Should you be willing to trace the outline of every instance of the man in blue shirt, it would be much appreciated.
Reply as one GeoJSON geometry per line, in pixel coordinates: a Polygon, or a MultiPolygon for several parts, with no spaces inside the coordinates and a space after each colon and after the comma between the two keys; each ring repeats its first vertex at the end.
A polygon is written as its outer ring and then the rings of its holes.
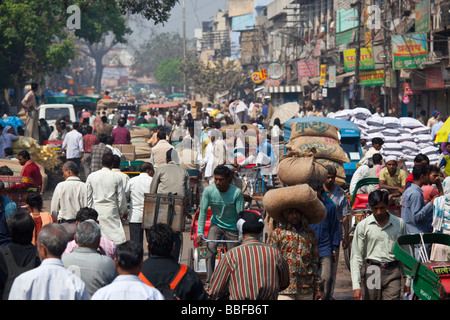
{"type": "Polygon", "coordinates": [[[317,180],[309,180],[308,185],[316,192],[318,197],[322,202],[326,209],[326,219],[319,223],[310,225],[311,229],[315,232],[318,243],[320,272],[322,281],[323,300],[330,300],[332,291],[332,262],[336,262],[336,252],[339,247],[340,242],[339,231],[339,226],[336,214],[336,207],[332,200],[328,198],[324,192],[323,186],[321,182],[317,180]]]}
{"type": "MultiPolygon", "coordinates": [[[[406,225],[406,230],[408,234],[412,234],[427,233],[432,231],[431,222],[432,224],[433,202],[437,196],[433,197],[429,203],[425,205],[423,193],[421,187],[429,183],[430,167],[427,165],[415,165],[413,168],[413,182],[407,190],[403,193],[401,203],[402,204],[401,211],[401,216],[406,225]]],[[[419,256],[416,255],[417,251],[416,249],[415,255],[418,260],[419,256]]],[[[427,248],[428,252],[429,254],[429,248],[427,248]]]]}
{"type": "Polygon", "coordinates": [[[268,112],[268,101],[266,100],[264,100],[264,104],[262,108],[262,115],[265,117],[263,118],[267,118],[268,112]]]}

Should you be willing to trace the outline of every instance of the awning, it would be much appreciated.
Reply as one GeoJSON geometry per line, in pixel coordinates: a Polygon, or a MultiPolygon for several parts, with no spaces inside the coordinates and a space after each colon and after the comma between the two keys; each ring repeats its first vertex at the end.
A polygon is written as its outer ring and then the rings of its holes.
{"type": "Polygon", "coordinates": [[[270,93],[290,93],[303,92],[302,87],[303,86],[298,85],[294,85],[290,86],[286,85],[288,86],[278,86],[266,87],[264,91],[270,93]]]}
{"type": "Polygon", "coordinates": [[[352,71],[350,72],[349,72],[339,75],[336,76],[336,83],[344,83],[344,79],[348,77],[354,76],[356,72],[352,71]]]}
{"type": "Polygon", "coordinates": [[[164,108],[175,107],[179,106],[179,103],[177,102],[172,102],[174,103],[158,104],[149,104],[149,109],[158,108],[164,108]]]}

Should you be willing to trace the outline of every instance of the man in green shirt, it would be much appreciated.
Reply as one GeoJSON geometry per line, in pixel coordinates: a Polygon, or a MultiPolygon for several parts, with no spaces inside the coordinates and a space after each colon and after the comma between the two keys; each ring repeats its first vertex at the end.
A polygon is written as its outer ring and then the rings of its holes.
{"type": "MultiPolygon", "coordinates": [[[[238,240],[237,218],[239,213],[244,210],[244,199],[242,191],[238,188],[230,183],[233,176],[231,170],[224,165],[219,165],[214,170],[214,184],[205,188],[202,196],[198,221],[197,239],[196,240],[197,244],[200,244],[205,234],[205,225],[208,208],[211,208],[212,215],[210,227],[208,233],[208,240],[217,240],[223,238],[226,240],[238,240]]],[[[207,275],[206,284],[208,285],[215,267],[215,258],[217,250],[217,242],[213,241],[207,243],[206,263],[207,275]]],[[[238,245],[237,243],[226,242],[227,251],[238,245]]]]}
{"type": "MultiPolygon", "coordinates": [[[[387,192],[379,190],[369,193],[369,204],[372,214],[360,222],[356,227],[352,245],[351,258],[351,273],[353,289],[353,296],[355,300],[362,300],[363,296],[361,288],[361,282],[363,283],[364,297],[365,300],[399,300],[401,296],[401,283],[403,272],[403,268],[400,262],[396,258],[393,252],[394,245],[399,237],[406,234],[406,226],[403,220],[387,212],[387,209],[389,201],[387,192]]],[[[404,290],[409,293],[409,287],[404,290]]]]}
{"type": "Polygon", "coordinates": [[[387,190],[389,193],[389,204],[392,205],[401,206],[401,197],[406,188],[407,172],[399,168],[398,167],[398,162],[397,157],[393,156],[389,156],[385,158],[386,167],[381,170],[379,176],[379,190],[387,190]]]}

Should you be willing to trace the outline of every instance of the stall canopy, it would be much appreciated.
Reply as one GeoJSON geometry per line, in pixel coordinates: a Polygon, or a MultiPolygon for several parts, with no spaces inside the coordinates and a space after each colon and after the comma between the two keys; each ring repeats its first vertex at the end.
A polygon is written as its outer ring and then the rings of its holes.
{"type": "Polygon", "coordinates": [[[148,105],[149,109],[161,108],[165,108],[176,107],[180,104],[177,102],[172,102],[174,103],[157,104],[150,104],[148,105]]]}

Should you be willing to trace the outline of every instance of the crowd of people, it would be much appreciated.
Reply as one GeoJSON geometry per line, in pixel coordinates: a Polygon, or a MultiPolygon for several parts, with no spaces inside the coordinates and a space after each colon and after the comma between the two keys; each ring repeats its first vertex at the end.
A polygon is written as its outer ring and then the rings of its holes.
{"type": "MultiPolygon", "coordinates": [[[[282,123],[277,118],[269,125],[274,109],[269,100],[259,102],[232,100],[221,106],[209,106],[201,111],[201,116],[194,118],[188,105],[162,110],[152,110],[138,114],[134,126],[149,125],[154,131],[146,141],[151,148],[151,157],[139,167],[139,175],[131,177],[120,171],[120,164],[124,157],[114,144],[131,144],[128,118],[117,110],[110,114],[83,112],[79,122],[72,123],[66,118],[58,119],[53,133],[45,128],[45,118],[40,121],[41,140],[61,140],[66,160],[61,169],[63,180],[55,186],[48,212],[43,211],[43,198],[40,192],[27,196],[25,208],[18,208],[5,197],[1,198],[0,225],[0,294],[2,299],[21,300],[67,299],[86,300],[205,300],[209,299],[254,300],[333,300],[340,251],[349,247],[352,240],[351,273],[354,299],[400,299],[401,293],[411,293],[410,282],[406,281],[407,288],[402,288],[403,267],[391,251],[395,242],[400,235],[428,232],[448,232],[448,205],[450,197],[450,181],[445,170],[448,160],[443,153],[440,166],[431,166],[426,155],[418,153],[412,173],[406,172],[396,157],[382,157],[380,153],[384,141],[374,138],[371,150],[364,150],[365,155],[350,185],[351,190],[361,178],[379,177],[379,186],[366,186],[371,215],[357,225],[353,239],[349,235],[352,213],[346,190],[336,184],[336,168],[327,165],[327,180],[312,180],[307,183],[323,206],[325,214],[319,223],[312,222],[314,213],[289,204],[278,212],[272,228],[264,240],[262,234],[268,224],[260,214],[245,209],[251,208],[252,195],[237,173],[237,168],[253,163],[264,165],[276,164],[277,160],[273,140],[283,141],[282,123]],[[180,231],[175,231],[169,225],[158,223],[143,229],[144,193],[181,195],[185,201],[184,215],[189,218],[189,210],[194,207],[199,213],[195,243],[206,246],[206,278],[203,282],[195,271],[179,262],[181,246],[180,231]],[[370,288],[366,285],[368,265],[381,267],[381,288],[370,288]],[[253,154],[248,154],[249,142],[243,137],[250,124],[258,129],[258,147],[253,154]],[[225,140],[220,128],[232,124],[239,125],[232,141],[225,140]],[[220,238],[226,240],[226,254],[216,266],[217,242],[220,238]],[[389,213],[388,208],[397,206],[401,218],[389,213]],[[198,200],[193,192],[195,181],[200,182],[198,200]],[[144,234],[149,256],[144,258],[144,234]],[[205,239],[207,219],[209,219],[207,243],[205,239]],[[124,224],[129,225],[129,238],[125,233],[124,224]],[[200,122],[200,137],[195,133],[200,122]]],[[[29,179],[20,186],[42,188],[42,179],[38,167],[25,150],[17,156],[23,168],[21,175],[29,179]]],[[[295,116],[328,116],[326,107],[316,111],[308,105],[295,116]]],[[[429,247],[426,255],[442,259],[444,254],[429,247]]],[[[418,259],[423,258],[423,249],[413,253],[418,259]]]]}

